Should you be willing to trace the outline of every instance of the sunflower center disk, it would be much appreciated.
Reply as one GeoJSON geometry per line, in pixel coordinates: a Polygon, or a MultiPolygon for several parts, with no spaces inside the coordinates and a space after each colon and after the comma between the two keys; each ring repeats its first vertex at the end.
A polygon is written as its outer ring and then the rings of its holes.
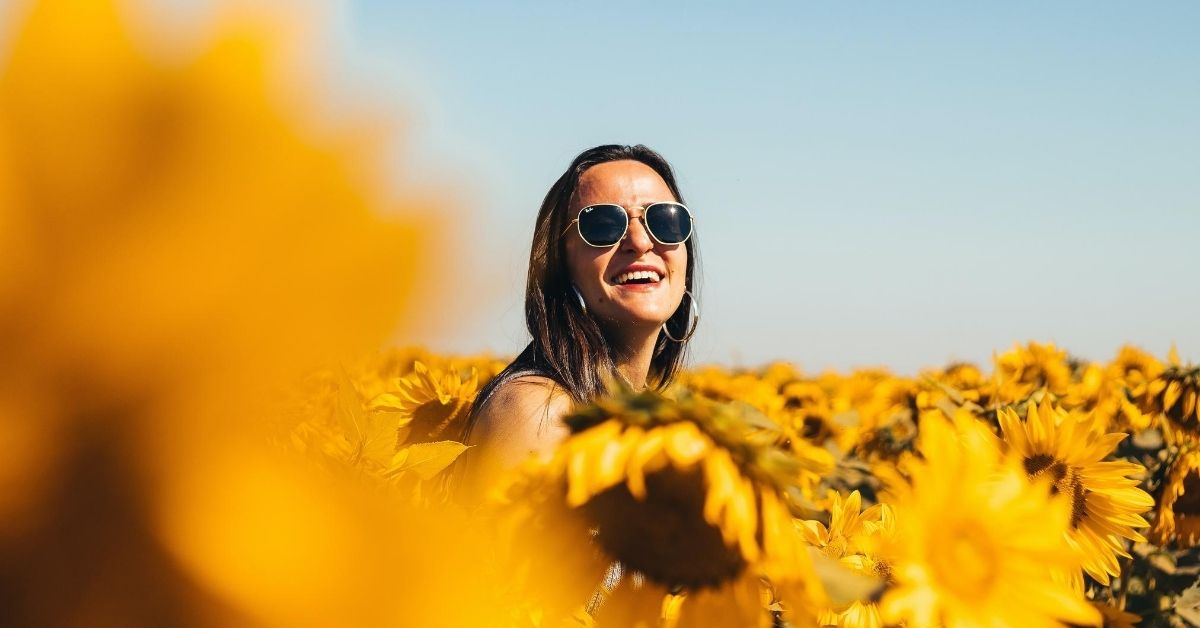
{"type": "Polygon", "coordinates": [[[448,429],[464,408],[465,404],[461,402],[443,404],[436,398],[417,407],[413,412],[413,419],[410,425],[411,429],[408,441],[414,443],[423,443],[460,437],[457,435],[447,435],[448,429]]]}
{"type": "Polygon", "coordinates": [[[1193,473],[1187,476],[1183,482],[1183,492],[1176,501],[1172,509],[1177,515],[1194,516],[1200,515],[1200,475],[1193,473]]]}
{"type": "Polygon", "coordinates": [[[1054,457],[1044,453],[1031,456],[1023,461],[1025,471],[1032,480],[1042,474],[1046,474],[1052,481],[1051,493],[1056,495],[1061,493],[1067,495],[1071,501],[1071,525],[1073,529],[1079,526],[1086,514],[1087,489],[1083,485],[1082,480],[1077,470],[1054,457]]]}
{"type": "Polygon", "coordinates": [[[682,472],[669,468],[646,476],[646,500],[635,499],[623,484],[601,492],[584,505],[584,509],[599,528],[598,541],[608,553],[629,567],[666,586],[714,587],[737,576],[747,566],[739,550],[725,545],[720,530],[704,521],[703,510],[705,495],[704,481],[698,469],[682,472]]]}

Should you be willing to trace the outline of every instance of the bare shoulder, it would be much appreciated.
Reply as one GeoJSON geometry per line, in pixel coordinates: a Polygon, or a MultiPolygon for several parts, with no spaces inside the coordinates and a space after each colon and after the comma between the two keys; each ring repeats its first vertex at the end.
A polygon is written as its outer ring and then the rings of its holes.
{"type": "Polygon", "coordinates": [[[497,388],[479,411],[471,438],[472,443],[498,454],[503,458],[524,457],[532,453],[547,453],[569,432],[561,420],[571,409],[572,402],[569,394],[551,379],[535,375],[526,375],[506,382],[497,388]]]}

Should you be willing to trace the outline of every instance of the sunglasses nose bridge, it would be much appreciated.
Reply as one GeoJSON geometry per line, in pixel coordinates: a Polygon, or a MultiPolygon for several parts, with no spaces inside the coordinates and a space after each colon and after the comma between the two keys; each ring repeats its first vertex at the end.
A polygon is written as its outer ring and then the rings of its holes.
{"type": "Polygon", "coordinates": [[[630,215],[623,242],[639,250],[647,250],[652,249],[656,240],[651,233],[643,215],[634,216],[630,215]],[[635,228],[635,224],[639,225],[635,228]]]}
{"type": "Polygon", "coordinates": [[[626,211],[630,225],[635,222],[639,222],[648,237],[650,233],[649,225],[646,219],[644,206],[630,206],[626,211]]]}

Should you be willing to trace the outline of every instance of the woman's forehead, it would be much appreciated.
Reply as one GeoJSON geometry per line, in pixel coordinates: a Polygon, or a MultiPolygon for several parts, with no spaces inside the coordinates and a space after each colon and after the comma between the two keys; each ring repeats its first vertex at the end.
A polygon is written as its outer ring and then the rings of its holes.
{"type": "Polygon", "coordinates": [[[577,208],[596,203],[616,203],[624,206],[643,205],[653,201],[674,200],[672,192],[660,175],[649,166],[641,162],[630,160],[621,160],[594,165],[581,174],[572,204],[577,208]]]}

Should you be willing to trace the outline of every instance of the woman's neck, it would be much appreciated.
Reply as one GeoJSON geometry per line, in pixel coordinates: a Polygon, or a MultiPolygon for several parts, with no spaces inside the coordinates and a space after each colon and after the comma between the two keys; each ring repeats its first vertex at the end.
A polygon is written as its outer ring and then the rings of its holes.
{"type": "Polygon", "coordinates": [[[629,334],[623,337],[614,357],[615,367],[620,376],[624,378],[626,382],[636,390],[641,390],[646,388],[651,364],[658,335],[658,327],[652,333],[636,334],[629,334]]]}

